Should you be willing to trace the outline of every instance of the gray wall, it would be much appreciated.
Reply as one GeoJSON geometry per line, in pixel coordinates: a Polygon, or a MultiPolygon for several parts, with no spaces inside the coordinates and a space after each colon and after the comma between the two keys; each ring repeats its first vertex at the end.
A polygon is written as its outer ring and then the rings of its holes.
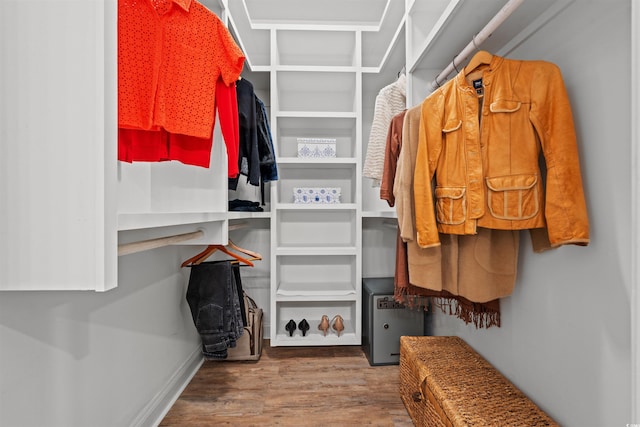
{"type": "Polygon", "coordinates": [[[178,267],[182,261],[197,252],[169,247],[121,257],[119,287],[106,293],[86,292],[3,292],[0,296],[0,425],[10,427],[26,426],[43,427],[55,426],[66,427],[77,426],[108,427],[147,424],[160,414],[153,413],[152,406],[161,406],[173,396],[162,395],[171,391],[173,375],[196,367],[200,360],[199,339],[184,298],[186,287],[186,271],[180,272],[178,267]]]}
{"type": "Polygon", "coordinates": [[[435,334],[459,334],[564,426],[619,426],[640,421],[631,419],[631,348],[630,343],[631,243],[631,182],[630,51],[630,2],[626,0],[600,0],[596,1],[576,1],[508,56],[515,59],[546,59],[560,65],[569,92],[577,128],[582,171],[591,224],[591,244],[587,247],[564,247],[542,254],[533,254],[527,233],[521,244],[519,275],[513,295],[502,300],[502,327],[483,330],[462,326],[460,321],[439,314],[435,320],[435,334]]]}

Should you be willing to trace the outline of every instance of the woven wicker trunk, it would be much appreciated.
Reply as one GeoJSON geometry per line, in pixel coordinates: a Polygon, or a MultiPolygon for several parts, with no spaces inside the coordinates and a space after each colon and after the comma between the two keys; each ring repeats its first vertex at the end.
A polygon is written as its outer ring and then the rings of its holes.
{"type": "Polygon", "coordinates": [[[400,390],[402,399],[415,425],[432,427],[473,426],[509,427],[522,426],[559,426],[554,421],[490,364],[459,337],[403,336],[400,340],[400,390]]]}

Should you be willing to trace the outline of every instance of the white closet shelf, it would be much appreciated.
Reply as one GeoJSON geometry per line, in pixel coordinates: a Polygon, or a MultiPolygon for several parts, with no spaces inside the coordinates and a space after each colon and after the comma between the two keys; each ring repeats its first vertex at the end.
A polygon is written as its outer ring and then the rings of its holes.
{"type": "Polygon", "coordinates": [[[353,112],[349,112],[317,111],[279,111],[275,113],[276,117],[306,118],[357,118],[357,113],[353,112]]]}
{"type": "Polygon", "coordinates": [[[339,166],[346,165],[356,164],[357,160],[353,157],[346,157],[324,158],[310,158],[288,157],[279,157],[278,160],[278,164],[295,165],[322,165],[327,167],[331,167],[331,165],[335,165],[339,166]]]}
{"type": "Polygon", "coordinates": [[[186,213],[182,212],[180,213],[122,213],[118,215],[118,231],[137,230],[181,225],[223,221],[227,220],[227,212],[198,212],[186,213]]]}
{"type": "Polygon", "coordinates": [[[310,300],[327,302],[332,301],[356,301],[356,297],[355,293],[342,295],[338,293],[330,294],[332,295],[326,294],[309,293],[302,295],[289,295],[281,294],[279,291],[276,296],[278,302],[305,302],[310,300]]]}
{"type": "Polygon", "coordinates": [[[274,28],[281,30],[295,31],[300,30],[334,31],[353,31],[357,30],[362,31],[377,31],[379,28],[379,23],[372,23],[368,25],[358,21],[349,21],[321,24],[317,23],[317,21],[296,21],[296,23],[288,23],[285,21],[267,21],[261,22],[255,19],[252,24],[252,28],[256,30],[266,30],[274,28]]]}
{"type": "MultiPolygon", "coordinates": [[[[505,4],[505,0],[487,0],[482,2],[482,7],[478,7],[477,2],[468,0],[439,0],[427,3],[415,2],[409,10],[409,15],[420,22],[422,18],[437,9],[442,11],[439,17],[428,25],[422,25],[423,28],[432,28],[428,34],[413,34],[413,44],[418,47],[412,51],[407,59],[407,71],[413,71],[418,68],[427,68],[444,69],[452,60],[452,52],[458,52],[471,41],[472,37],[481,30],[483,25],[495,16],[505,4]],[[478,22],[478,27],[461,29],[457,22],[478,22]],[[439,40],[446,40],[446,43],[440,43],[439,40]],[[422,10],[426,6],[429,10],[422,10]]],[[[574,0],[537,0],[523,3],[483,44],[481,48],[498,54],[506,54],[499,52],[500,48],[533,32],[532,28],[529,24],[536,21],[540,18],[541,23],[545,21],[544,16],[550,13],[555,13],[574,0]]],[[[458,64],[464,64],[465,58],[460,58],[458,64]]],[[[413,29],[420,29],[415,25],[413,29]]]]}
{"type": "Polygon", "coordinates": [[[276,249],[275,255],[280,256],[306,256],[310,255],[327,256],[355,256],[357,253],[356,247],[352,246],[324,246],[326,247],[316,246],[309,247],[303,246],[281,246],[276,249]]]}
{"type": "Polygon", "coordinates": [[[397,218],[397,214],[395,210],[390,210],[386,211],[363,211],[362,213],[362,217],[365,218],[397,218]]]}
{"type": "Polygon", "coordinates": [[[326,337],[320,333],[313,330],[313,324],[316,328],[319,321],[309,321],[309,324],[312,325],[312,329],[308,331],[306,337],[301,337],[299,330],[293,337],[289,337],[287,333],[278,333],[276,340],[277,340],[279,346],[325,346],[348,345],[360,345],[360,340],[357,339],[355,333],[342,333],[339,338],[334,331],[328,333],[326,337]]]}
{"type": "Polygon", "coordinates": [[[354,72],[358,71],[358,68],[354,66],[325,66],[313,65],[309,66],[305,65],[279,65],[273,68],[274,71],[284,71],[307,72],[354,72]]]}
{"type": "Polygon", "coordinates": [[[261,212],[254,212],[234,211],[230,211],[226,214],[229,220],[245,219],[262,218],[270,218],[272,213],[267,211],[261,212]]]}
{"type": "Polygon", "coordinates": [[[330,28],[347,26],[352,31],[355,26],[379,26],[385,10],[388,6],[388,0],[354,0],[347,2],[340,0],[327,0],[320,2],[313,0],[290,0],[286,1],[278,0],[244,0],[243,2],[253,28],[257,28],[261,25],[275,26],[279,28],[283,26],[303,27],[304,30],[310,26],[326,26],[330,28]]]}
{"type": "Polygon", "coordinates": [[[333,281],[306,282],[302,284],[298,281],[280,281],[276,294],[279,297],[315,297],[331,297],[328,299],[345,299],[345,297],[354,296],[356,292],[351,282],[333,281]]]}
{"type": "Polygon", "coordinates": [[[356,210],[358,206],[354,203],[337,203],[333,204],[325,203],[310,204],[300,203],[281,203],[277,205],[276,209],[281,210],[307,210],[314,211],[333,210],[331,211],[340,210],[356,210]]]}
{"type": "Polygon", "coordinates": [[[357,305],[358,299],[341,301],[331,300],[324,301],[307,299],[298,301],[276,301],[277,320],[273,325],[274,339],[277,345],[356,345],[360,344],[359,327],[360,313],[357,305]],[[323,315],[327,315],[331,321],[336,315],[342,315],[345,327],[340,336],[333,330],[328,330],[326,336],[317,328],[323,315]],[[290,318],[298,323],[304,317],[311,327],[304,338],[298,329],[291,337],[285,328],[290,318]]]}

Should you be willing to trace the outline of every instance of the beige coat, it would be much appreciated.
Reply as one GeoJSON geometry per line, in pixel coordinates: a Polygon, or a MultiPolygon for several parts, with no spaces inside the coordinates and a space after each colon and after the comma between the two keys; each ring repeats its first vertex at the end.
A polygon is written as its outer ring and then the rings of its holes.
{"type": "Polygon", "coordinates": [[[416,106],[408,110],[404,118],[402,144],[397,164],[393,190],[401,238],[407,243],[407,253],[409,273],[409,281],[412,285],[437,291],[444,290],[456,295],[462,296],[474,302],[486,302],[510,295],[513,289],[516,277],[519,243],[519,231],[492,230],[479,228],[478,234],[461,236],[440,234],[441,246],[422,248],[418,246],[416,239],[415,214],[413,199],[413,177],[418,144],[421,115],[421,106],[416,106]]]}

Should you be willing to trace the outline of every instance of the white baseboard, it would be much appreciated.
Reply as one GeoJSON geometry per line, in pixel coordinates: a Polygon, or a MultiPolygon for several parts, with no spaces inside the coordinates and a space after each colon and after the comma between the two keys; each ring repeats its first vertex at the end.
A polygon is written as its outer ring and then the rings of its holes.
{"type": "Polygon", "coordinates": [[[199,344],[187,359],[174,373],[165,385],[143,409],[133,421],[130,427],[137,427],[158,426],[183,391],[200,368],[204,360],[199,344]]]}

